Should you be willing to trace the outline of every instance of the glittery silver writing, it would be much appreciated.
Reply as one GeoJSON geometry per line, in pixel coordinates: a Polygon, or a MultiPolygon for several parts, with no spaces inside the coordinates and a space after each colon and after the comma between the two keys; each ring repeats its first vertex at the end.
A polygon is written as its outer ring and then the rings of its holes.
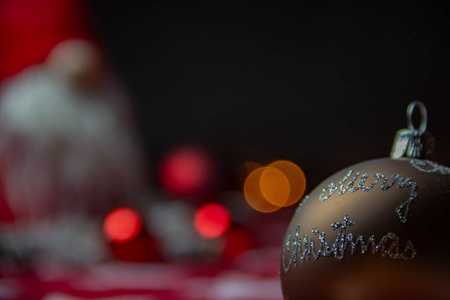
{"type": "Polygon", "coordinates": [[[344,222],[336,222],[331,224],[331,228],[334,230],[336,230],[340,228],[344,230],[349,226],[353,226],[354,224],[354,222],[350,220],[348,215],[344,216],[344,222]]]}
{"type": "Polygon", "coordinates": [[[346,188],[344,188],[344,184],[350,177],[353,172],[353,170],[349,170],[349,171],[340,182],[336,185],[336,183],[330,183],[327,187],[323,189],[322,193],[319,197],[320,201],[322,201],[322,202],[326,200],[334,194],[336,190],[339,190],[338,195],[342,195],[350,188],[351,188],[356,180],[360,173],[358,171],[355,175],[346,188]]]}
{"type": "Polygon", "coordinates": [[[318,237],[319,243],[316,248],[316,242],[314,238],[310,238],[305,234],[301,237],[300,230],[301,226],[298,224],[291,240],[291,234],[287,235],[284,245],[282,256],[282,264],[284,272],[287,273],[292,267],[297,267],[298,259],[303,265],[306,261],[310,261],[311,257],[317,260],[321,257],[333,257],[340,261],[345,257],[348,247],[351,255],[356,255],[359,247],[361,254],[372,253],[373,255],[380,253],[382,257],[388,257],[395,259],[409,260],[415,257],[417,253],[411,240],[407,240],[402,253],[400,250],[400,239],[395,233],[389,232],[382,237],[378,242],[373,234],[367,239],[362,235],[358,235],[355,240],[353,233],[345,233],[348,228],[356,224],[346,215],[343,222],[337,222],[330,224],[333,230],[338,232],[333,244],[327,244],[325,237],[325,232],[321,232],[318,237]],[[289,262],[286,262],[286,256],[290,254],[289,262]]]}
{"type": "Polygon", "coordinates": [[[315,235],[319,234],[319,232],[318,228],[315,228],[310,231],[315,235]]]}
{"type": "Polygon", "coordinates": [[[338,184],[334,183],[331,183],[323,189],[319,199],[322,202],[328,199],[337,191],[339,196],[344,195],[347,191],[354,192],[359,190],[367,192],[374,188],[381,179],[381,190],[386,191],[396,183],[398,183],[398,188],[411,188],[409,199],[395,208],[396,213],[402,223],[406,223],[411,204],[417,197],[417,183],[410,178],[405,179],[397,174],[391,174],[392,181],[388,185],[386,176],[379,173],[372,174],[375,178],[374,182],[368,186],[364,186],[369,176],[368,174],[364,174],[359,178],[359,182],[357,186],[354,186],[358,178],[361,173],[359,172],[354,173],[354,170],[350,170],[338,184]],[[346,182],[350,179],[350,182],[346,182]]]}
{"type": "Polygon", "coordinates": [[[413,167],[422,172],[429,173],[439,173],[443,175],[450,175],[450,168],[444,166],[428,160],[424,160],[414,159],[410,161],[413,167]]]}
{"type": "Polygon", "coordinates": [[[300,203],[296,210],[296,213],[300,211],[305,204],[309,198],[309,195],[305,196],[304,198],[300,203]]]}

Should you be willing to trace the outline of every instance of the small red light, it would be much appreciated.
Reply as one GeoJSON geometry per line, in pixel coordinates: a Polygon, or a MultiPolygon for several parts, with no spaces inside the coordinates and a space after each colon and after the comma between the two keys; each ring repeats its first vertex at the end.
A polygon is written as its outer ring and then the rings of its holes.
{"type": "Polygon", "coordinates": [[[221,236],[226,233],[229,228],[231,224],[231,220],[230,215],[227,209],[222,205],[215,203],[210,203],[202,206],[198,209],[195,215],[194,220],[194,224],[195,228],[200,235],[206,238],[215,238],[221,236]]]}
{"type": "Polygon", "coordinates": [[[123,208],[118,208],[110,212],[106,217],[103,224],[104,233],[111,241],[121,243],[129,241],[133,239],[138,235],[142,228],[142,220],[137,212],[129,208],[121,207],[123,208]]]}
{"type": "Polygon", "coordinates": [[[166,189],[175,194],[183,196],[191,196],[196,195],[208,188],[214,173],[213,162],[208,153],[199,148],[193,147],[183,147],[172,152],[167,155],[161,164],[160,175],[161,183],[166,189]]]}

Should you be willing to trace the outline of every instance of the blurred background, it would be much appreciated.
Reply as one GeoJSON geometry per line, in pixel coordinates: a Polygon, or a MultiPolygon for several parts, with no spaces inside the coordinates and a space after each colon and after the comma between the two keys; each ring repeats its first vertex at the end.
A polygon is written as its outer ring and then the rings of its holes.
{"type": "Polygon", "coordinates": [[[450,148],[448,115],[450,111],[449,4],[445,2],[348,4],[324,1],[287,3],[272,1],[223,1],[176,4],[170,1],[3,0],[0,5],[0,162],[1,190],[0,299],[107,299],[113,297],[140,299],[282,299],[278,279],[278,263],[284,233],[296,207],[295,203],[327,177],[345,167],[366,160],[389,156],[396,131],[406,127],[406,107],[411,101],[423,101],[428,111],[428,129],[436,138],[437,162],[450,166],[450,148]]]}
{"type": "Polygon", "coordinates": [[[134,1],[129,3],[109,4],[94,3],[90,5],[96,21],[96,27],[126,85],[134,95],[144,142],[155,163],[169,148],[182,142],[200,142],[213,149],[225,166],[228,185],[232,186],[235,167],[245,160],[261,161],[287,157],[302,166],[312,186],[338,170],[356,162],[388,155],[396,131],[406,126],[405,114],[408,103],[418,99],[426,105],[429,117],[428,128],[437,138],[438,160],[448,165],[448,147],[446,114],[449,110],[449,85],[448,4],[421,2],[413,5],[402,2],[346,4],[323,1],[285,4],[274,1],[252,2],[224,2],[176,5],[157,1],[146,3],[134,1]]]}

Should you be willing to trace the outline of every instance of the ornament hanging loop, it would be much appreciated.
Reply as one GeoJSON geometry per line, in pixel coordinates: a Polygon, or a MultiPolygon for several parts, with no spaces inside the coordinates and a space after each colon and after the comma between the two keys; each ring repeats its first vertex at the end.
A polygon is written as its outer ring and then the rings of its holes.
{"type": "Polygon", "coordinates": [[[414,101],[409,104],[407,108],[407,125],[410,130],[418,132],[419,134],[423,134],[426,130],[427,124],[427,111],[423,103],[418,101],[414,101]],[[420,126],[418,130],[414,127],[414,125],[412,121],[412,115],[416,107],[418,108],[420,112],[421,120],[420,126]]]}
{"type": "Polygon", "coordinates": [[[423,103],[418,101],[410,103],[407,108],[407,124],[408,128],[400,130],[397,132],[391,152],[391,158],[396,159],[403,157],[417,158],[435,160],[435,138],[426,130],[427,126],[427,111],[423,103]],[[421,118],[419,129],[415,128],[412,121],[412,115],[416,107],[419,109],[421,118]]]}

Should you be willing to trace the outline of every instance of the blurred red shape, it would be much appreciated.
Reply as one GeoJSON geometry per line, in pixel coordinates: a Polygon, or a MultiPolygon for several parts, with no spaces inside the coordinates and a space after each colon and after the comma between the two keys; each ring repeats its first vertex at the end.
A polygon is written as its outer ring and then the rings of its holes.
{"type": "Polygon", "coordinates": [[[202,193],[209,188],[214,176],[214,167],[213,160],[207,152],[199,148],[193,147],[182,147],[168,154],[162,162],[160,170],[160,179],[163,186],[169,191],[180,196],[195,196],[202,193]]]}
{"type": "Polygon", "coordinates": [[[234,228],[227,233],[226,238],[226,243],[222,253],[224,258],[231,261],[235,259],[244,253],[254,248],[255,246],[255,242],[254,238],[249,230],[245,228],[234,228]]]}
{"type": "Polygon", "coordinates": [[[194,220],[194,224],[195,228],[200,235],[206,238],[216,238],[221,236],[226,233],[229,228],[231,224],[231,218],[229,213],[227,209],[222,205],[215,203],[210,203],[202,206],[198,209],[195,215],[194,220]]]}
{"type": "Polygon", "coordinates": [[[142,220],[137,212],[129,208],[123,207],[114,210],[109,213],[106,217],[103,224],[104,233],[111,241],[120,243],[129,241],[135,238],[140,232],[142,228],[142,220]]]}

